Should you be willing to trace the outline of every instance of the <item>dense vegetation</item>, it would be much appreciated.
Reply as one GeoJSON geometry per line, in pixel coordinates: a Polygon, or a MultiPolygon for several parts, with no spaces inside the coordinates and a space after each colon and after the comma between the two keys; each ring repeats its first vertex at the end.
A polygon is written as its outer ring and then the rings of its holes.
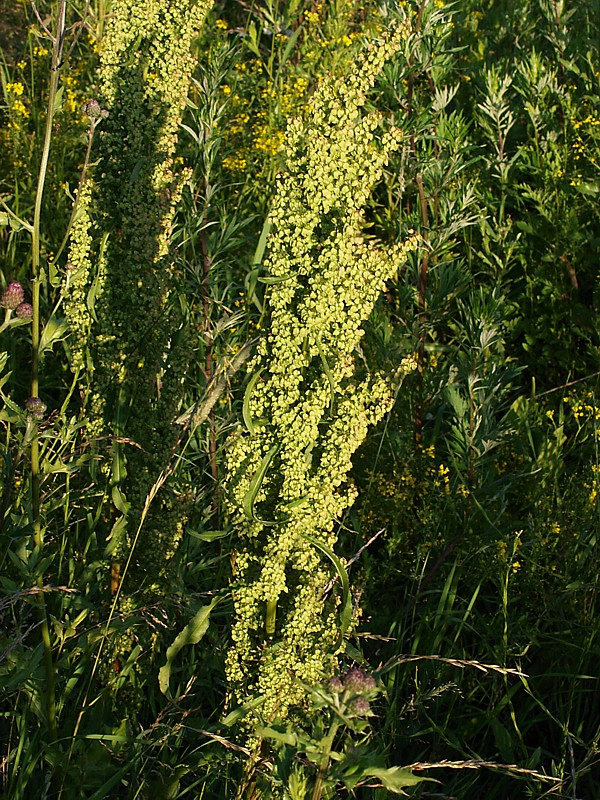
{"type": "Polygon", "coordinates": [[[598,275],[600,246],[600,5],[598,0],[462,0],[334,0],[246,3],[241,0],[39,0],[0,0],[0,429],[0,798],[211,798],[313,800],[338,797],[593,798],[600,796],[600,723],[598,594],[600,516],[598,275]]]}

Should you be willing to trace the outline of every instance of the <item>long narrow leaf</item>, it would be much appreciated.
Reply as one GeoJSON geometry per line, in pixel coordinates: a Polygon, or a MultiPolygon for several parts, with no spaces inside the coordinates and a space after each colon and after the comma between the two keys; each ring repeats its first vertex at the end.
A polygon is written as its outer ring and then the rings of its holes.
{"type": "Polygon", "coordinates": [[[279,445],[274,445],[263,458],[259,466],[250,483],[249,489],[244,497],[243,504],[243,511],[245,516],[249,519],[255,519],[254,510],[254,503],[265,477],[267,471],[272,460],[279,449],[279,445]]]}
{"type": "Polygon", "coordinates": [[[337,555],[324,543],[310,536],[306,535],[303,537],[312,544],[330,559],[340,579],[342,590],[342,607],[340,621],[340,632],[336,648],[340,646],[349,627],[352,619],[352,601],[350,593],[348,575],[346,569],[337,555]]]}
{"type": "Polygon", "coordinates": [[[166,661],[159,671],[158,679],[160,691],[167,696],[169,696],[169,682],[172,663],[175,657],[183,647],[189,644],[197,644],[202,638],[207,631],[210,619],[210,615],[213,609],[219,601],[221,597],[214,597],[210,604],[203,606],[181,632],[177,636],[172,644],[167,650],[166,657],[166,661]]]}

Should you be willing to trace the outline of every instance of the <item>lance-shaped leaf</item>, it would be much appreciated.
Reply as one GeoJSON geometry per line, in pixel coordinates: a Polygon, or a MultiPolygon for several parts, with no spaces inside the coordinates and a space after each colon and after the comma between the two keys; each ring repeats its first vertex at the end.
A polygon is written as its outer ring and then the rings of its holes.
{"type": "Polygon", "coordinates": [[[159,671],[158,679],[160,691],[168,697],[170,693],[169,688],[170,673],[173,660],[182,648],[189,644],[197,644],[207,631],[210,619],[210,615],[213,609],[221,598],[217,596],[207,605],[200,608],[193,618],[177,636],[172,644],[167,650],[166,657],[166,661],[159,671]]]}
{"type": "Polygon", "coordinates": [[[259,466],[250,483],[249,489],[244,497],[243,504],[243,511],[245,516],[249,519],[255,519],[254,508],[254,503],[265,477],[267,471],[272,460],[280,448],[280,445],[274,445],[262,459],[259,466]]]}

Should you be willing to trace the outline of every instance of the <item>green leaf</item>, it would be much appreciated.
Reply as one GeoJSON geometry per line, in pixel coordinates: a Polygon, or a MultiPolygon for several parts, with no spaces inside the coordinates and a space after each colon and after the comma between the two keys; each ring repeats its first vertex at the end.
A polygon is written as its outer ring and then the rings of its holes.
{"type": "Polygon", "coordinates": [[[112,488],[111,494],[113,503],[118,510],[124,515],[125,515],[129,512],[131,505],[126,499],[124,494],[116,484],[112,488]]]}
{"type": "Polygon", "coordinates": [[[256,733],[263,738],[269,739],[280,743],[295,747],[297,743],[297,735],[294,733],[286,729],[279,729],[269,726],[265,726],[256,728],[256,733]]]}
{"type": "Polygon", "coordinates": [[[415,776],[409,769],[401,767],[382,768],[372,767],[368,767],[363,770],[364,777],[372,777],[380,781],[387,790],[397,794],[406,795],[402,790],[404,787],[413,786],[423,781],[433,781],[434,779],[415,776]]]}
{"type": "Polygon", "coordinates": [[[250,711],[259,706],[264,702],[264,696],[259,696],[254,698],[250,701],[236,708],[227,715],[220,723],[226,727],[230,727],[236,724],[247,716],[250,711]]]}
{"type": "Polygon", "coordinates": [[[43,328],[40,339],[39,352],[41,354],[48,350],[52,350],[54,344],[63,339],[68,329],[68,325],[64,319],[52,315],[43,328]]]}
{"type": "Polygon", "coordinates": [[[254,54],[261,60],[261,55],[258,43],[257,30],[255,22],[250,22],[247,28],[247,35],[244,39],[245,44],[251,51],[254,54]]]}
{"type": "Polygon", "coordinates": [[[243,500],[243,512],[247,519],[255,519],[254,508],[254,502],[264,480],[264,478],[271,462],[276,454],[279,450],[280,445],[274,445],[263,458],[250,483],[249,488],[243,500]]]}
{"type": "Polygon", "coordinates": [[[333,409],[335,390],[335,382],[327,361],[325,356],[320,337],[317,337],[316,343],[326,377],[330,386],[330,409],[333,409]]]}
{"type": "Polygon", "coordinates": [[[167,650],[166,657],[166,661],[159,671],[158,678],[160,691],[168,697],[170,696],[169,685],[170,675],[172,663],[175,657],[184,646],[191,644],[197,644],[202,638],[207,631],[210,620],[210,615],[213,609],[219,601],[221,597],[214,597],[210,604],[203,606],[181,632],[177,636],[172,644],[167,650]]]}
{"type": "Polygon", "coordinates": [[[575,187],[578,192],[585,195],[596,195],[600,190],[600,184],[596,182],[587,181],[589,182],[584,182],[578,183],[575,187]]]}
{"type": "Polygon", "coordinates": [[[468,406],[467,402],[461,395],[458,389],[450,384],[446,386],[445,395],[456,416],[459,420],[463,418],[466,413],[468,406]]]}
{"type": "Polygon", "coordinates": [[[259,267],[263,259],[269,234],[272,227],[272,223],[269,217],[266,217],[255,252],[252,259],[252,267],[259,267]]]}
{"type": "Polygon", "coordinates": [[[279,68],[277,73],[281,72],[282,68],[287,61],[292,51],[301,32],[303,32],[303,26],[299,26],[289,38],[286,47],[282,56],[279,68]]]}
{"type": "Polygon", "coordinates": [[[246,388],[243,401],[242,414],[244,422],[250,434],[254,434],[256,427],[249,410],[250,401],[255,387],[263,371],[262,367],[251,378],[246,388]]]}
{"type": "MultiPolygon", "coordinates": [[[[100,292],[102,287],[101,278],[101,273],[98,269],[88,291],[86,299],[86,305],[89,312],[94,321],[98,323],[98,320],[95,309],[95,305],[97,297],[100,292]]],[[[98,262],[103,260],[108,241],[109,234],[105,233],[101,240],[98,258],[98,262]]]]}
{"type": "Polygon", "coordinates": [[[60,112],[62,110],[63,106],[64,85],[60,85],[55,95],[53,112],[56,113],[60,112]]]}
{"type": "Polygon", "coordinates": [[[126,529],[128,521],[128,517],[125,514],[116,520],[107,539],[107,543],[104,552],[105,556],[111,556],[122,539],[123,534],[126,529]]]}
{"type": "Polygon", "coordinates": [[[296,498],[293,500],[281,506],[284,511],[291,511],[301,507],[305,506],[308,501],[308,495],[304,495],[304,496],[296,498]]]}
{"type": "Polygon", "coordinates": [[[336,649],[341,645],[352,620],[352,601],[350,592],[348,575],[346,570],[338,556],[324,543],[310,536],[306,535],[303,537],[312,544],[330,559],[340,579],[342,587],[342,605],[340,623],[340,633],[336,645],[336,649]]]}
{"type": "Polygon", "coordinates": [[[257,280],[261,283],[268,285],[272,285],[284,282],[293,278],[296,275],[293,273],[289,273],[291,274],[276,276],[267,276],[261,277],[259,276],[257,280]]]}
{"type": "Polygon", "coordinates": [[[193,530],[188,530],[187,533],[194,538],[198,539],[205,542],[211,542],[229,536],[232,532],[230,528],[226,530],[219,530],[198,532],[193,530]]]}

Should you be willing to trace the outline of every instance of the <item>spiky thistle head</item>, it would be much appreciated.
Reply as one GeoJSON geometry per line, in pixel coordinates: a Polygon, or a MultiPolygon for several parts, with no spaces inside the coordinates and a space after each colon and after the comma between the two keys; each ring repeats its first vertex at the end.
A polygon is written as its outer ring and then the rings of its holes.
{"type": "Polygon", "coordinates": [[[0,306],[11,311],[16,309],[24,300],[24,290],[20,283],[16,282],[10,282],[0,297],[0,306]]]}

